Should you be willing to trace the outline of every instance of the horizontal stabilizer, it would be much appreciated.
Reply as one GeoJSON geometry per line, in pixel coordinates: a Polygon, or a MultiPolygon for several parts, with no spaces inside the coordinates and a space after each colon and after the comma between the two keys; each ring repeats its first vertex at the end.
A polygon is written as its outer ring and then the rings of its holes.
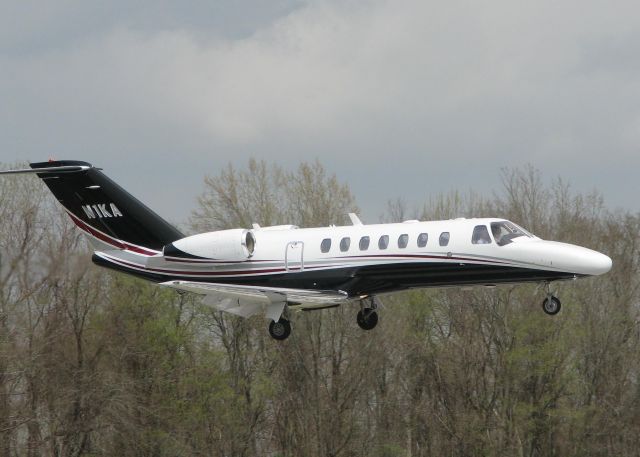
{"type": "Polygon", "coordinates": [[[47,167],[36,169],[24,169],[12,170],[0,171],[0,174],[12,174],[35,173],[67,173],[80,172],[88,170],[93,167],[86,165],[82,165],[80,166],[57,166],[47,167]]]}

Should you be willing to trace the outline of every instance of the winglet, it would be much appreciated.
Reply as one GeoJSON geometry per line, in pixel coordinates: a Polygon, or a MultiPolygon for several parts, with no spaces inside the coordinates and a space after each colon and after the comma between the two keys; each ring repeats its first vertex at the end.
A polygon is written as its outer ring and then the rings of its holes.
{"type": "Polygon", "coordinates": [[[348,215],[352,223],[352,225],[357,226],[359,226],[364,225],[357,215],[354,213],[348,213],[348,215]]]}

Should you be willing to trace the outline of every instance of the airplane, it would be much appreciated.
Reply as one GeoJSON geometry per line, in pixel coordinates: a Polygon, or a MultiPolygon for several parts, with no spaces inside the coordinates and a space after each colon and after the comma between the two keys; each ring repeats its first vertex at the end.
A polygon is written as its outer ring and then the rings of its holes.
{"type": "Polygon", "coordinates": [[[498,284],[536,282],[546,285],[546,295],[541,306],[546,314],[555,315],[561,310],[561,302],[551,291],[551,282],[604,274],[612,268],[612,260],[602,253],[572,244],[542,240],[516,224],[502,218],[478,218],[420,222],[416,220],[383,224],[363,224],[355,214],[349,213],[352,225],[306,228],[291,225],[243,227],[186,236],[106,176],[99,168],[82,161],[51,161],[31,163],[29,169],[4,171],[0,174],[35,173],[51,191],[66,211],[75,225],[86,234],[94,251],[92,260],[97,265],[140,277],[179,291],[202,295],[204,303],[218,310],[245,317],[262,314],[270,321],[269,333],[275,340],[285,340],[291,333],[290,317],[293,311],[326,309],[350,303],[359,304],[356,320],[361,329],[370,330],[378,324],[379,295],[416,288],[455,286],[494,286],[498,284]]]}

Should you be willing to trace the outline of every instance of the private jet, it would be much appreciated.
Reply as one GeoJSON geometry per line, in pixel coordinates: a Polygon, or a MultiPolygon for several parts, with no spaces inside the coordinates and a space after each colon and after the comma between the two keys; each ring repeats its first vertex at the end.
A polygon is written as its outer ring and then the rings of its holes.
{"type": "Polygon", "coordinates": [[[455,286],[494,286],[498,284],[536,282],[547,286],[542,308],[547,315],[556,315],[562,303],[551,291],[551,282],[604,274],[612,268],[612,261],[607,255],[580,246],[540,239],[515,223],[499,218],[460,219],[422,222],[415,220],[384,224],[363,224],[355,214],[349,214],[352,225],[306,228],[291,225],[243,227],[186,236],[106,176],[100,169],[81,161],[50,161],[30,164],[30,169],[5,171],[1,174],[35,173],[53,193],[76,226],[86,234],[94,251],[92,259],[95,264],[140,277],[179,291],[202,295],[203,302],[218,310],[247,318],[260,313],[270,321],[269,333],[276,340],[285,340],[291,333],[290,315],[297,310],[317,310],[353,303],[359,305],[356,322],[363,330],[371,330],[378,324],[379,295],[416,288],[455,286]]]}

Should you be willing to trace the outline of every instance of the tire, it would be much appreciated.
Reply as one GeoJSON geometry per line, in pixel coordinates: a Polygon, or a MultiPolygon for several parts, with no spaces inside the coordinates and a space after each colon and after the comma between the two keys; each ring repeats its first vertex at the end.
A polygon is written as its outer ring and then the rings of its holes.
{"type": "Polygon", "coordinates": [[[357,322],[359,327],[364,330],[371,330],[377,326],[378,320],[378,316],[377,312],[370,308],[365,308],[359,311],[357,315],[357,322]]]}
{"type": "Polygon", "coordinates": [[[269,332],[271,337],[277,340],[285,340],[290,336],[291,332],[291,324],[287,319],[281,318],[278,322],[272,321],[269,326],[269,332]]]}
{"type": "Polygon", "coordinates": [[[559,313],[561,308],[561,302],[557,297],[553,296],[545,298],[542,304],[543,310],[547,315],[555,315],[559,313]]]}

